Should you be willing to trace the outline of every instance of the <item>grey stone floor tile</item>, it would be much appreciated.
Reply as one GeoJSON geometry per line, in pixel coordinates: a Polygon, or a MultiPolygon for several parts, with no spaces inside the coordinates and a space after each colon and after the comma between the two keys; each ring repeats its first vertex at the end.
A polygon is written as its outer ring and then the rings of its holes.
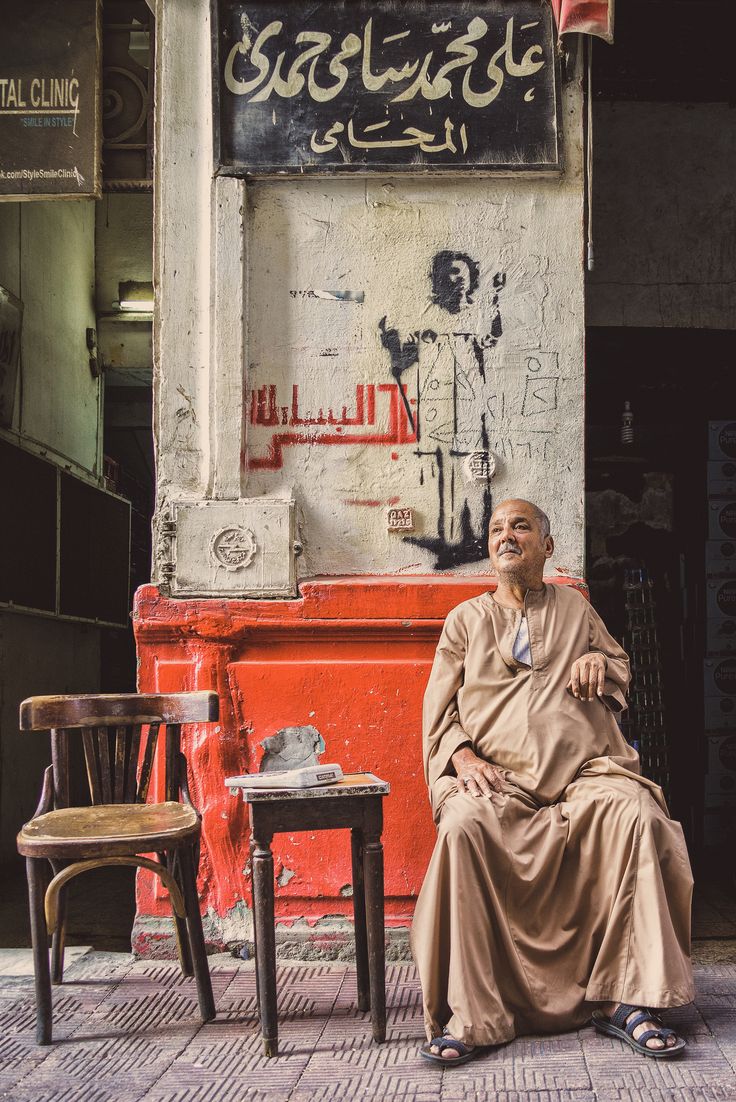
{"type": "Polygon", "coordinates": [[[654,1089],[694,1088],[711,1084],[721,1084],[731,1081],[734,1071],[713,1036],[697,1034],[685,1037],[688,1043],[686,1052],[676,1058],[664,1060],[645,1057],[615,1039],[600,1036],[585,1046],[585,1056],[594,1088],[599,1091],[611,1089],[648,1092],[654,1089]]]}
{"type": "Polygon", "coordinates": [[[9,1092],[14,1088],[40,1065],[48,1056],[49,1050],[36,1045],[33,1035],[0,1034],[0,1098],[4,1097],[2,1092],[9,1092]]]}
{"type": "Polygon", "coordinates": [[[477,1092],[484,1091],[495,1096],[503,1092],[535,1093],[567,1091],[573,1094],[592,1091],[592,1085],[579,1037],[575,1032],[558,1036],[528,1037],[518,1038],[506,1045],[491,1048],[483,1052],[473,1061],[456,1069],[450,1069],[443,1073],[447,1076],[459,1077],[477,1092]]]}
{"type": "Polygon", "coordinates": [[[347,1094],[344,1084],[339,1082],[323,1084],[317,1087],[298,1088],[289,1098],[289,1102],[346,1102],[346,1099],[358,1099],[362,1100],[375,1099],[388,1102],[439,1102],[440,1096],[436,1085],[417,1081],[397,1080],[388,1077],[379,1084],[371,1083],[358,1083],[351,1085],[347,1094]]]}
{"type": "Polygon", "coordinates": [[[698,965],[693,968],[696,990],[696,1001],[700,1002],[701,996],[705,994],[730,993],[736,992],[736,965],[732,964],[723,963],[710,965],[698,965]]]}
{"type": "Polygon", "coordinates": [[[444,1075],[441,1097],[441,1102],[488,1102],[492,1098],[494,1102],[597,1102],[597,1097],[593,1089],[581,1090],[572,1090],[568,1089],[531,1091],[512,1089],[495,1092],[491,1095],[482,1080],[456,1080],[455,1075],[448,1071],[444,1075]]]}
{"type": "Polygon", "coordinates": [[[648,1089],[645,1095],[638,1095],[630,1090],[625,1088],[609,1091],[604,1089],[596,1091],[596,1102],[632,1102],[636,1100],[646,1098],[646,1102],[732,1102],[736,1097],[736,1086],[731,1082],[723,1082],[693,1087],[655,1088],[648,1089]]]}
{"type": "Polygon", "coordinates": [[[401,1046],[376,1046],[375,1055],[364,1052],[318,1052],[309,1062],[299,1082],[295,1099],[311,1098],[325,1102],[333,1099],[366,1098],[397,1099],[418,1102],[439,1097],[439,1081],[443,1072],[419,1058],[413,1051],[401,1046]]]}
{"type": "MultiPolygon", "coordinates": [[[[32,949],[24,948],[12,948],[8,949],[0,949],[0,977],[19,976],[33,977],[34,973],[32,949]]],[[[67,948],[65,956],[67,965],[70,966],[91,951],[91,946],[76,946],[67,948]]]]}
{"type": "MultiPolygon", "coordinates": [[[[138,1090],[129,1093],[121,1090],[120,1084],[92,1085],[86,1083],[78,1085],[68,1084],[61,1084],[57,1082],[28,1088],[22,1085],[7,1096],[7,1102],[139,1102],[141,1096],[138,1090]]],[[[0,1092],[0,1100],[4,1096],[0,1092]]]]}
{"type": "Polygon", "coordinates": [[[262,1088],[241,1080],[225,1079],[194,1084],[167,1086],[158,1084],[138,1102],[290,1102],[291,1094],[290,1088],[268,1087],[262,1088]]]}

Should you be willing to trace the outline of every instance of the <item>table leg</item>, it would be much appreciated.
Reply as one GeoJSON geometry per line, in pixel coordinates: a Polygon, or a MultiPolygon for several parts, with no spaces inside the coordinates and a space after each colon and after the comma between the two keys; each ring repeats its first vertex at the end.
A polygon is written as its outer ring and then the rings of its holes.
{"type": "Polygon", "coordinates": [[[351,828],[351,835],[353,904],[356,958],[358,1010],[367,1011],[371,1008],[369,974],[369,965],[366,914],[363,836],[361,829],[351,828]]]}
{"type": "Polygon", "coordinates": [[[381,1043],[386,1039],[385,956],[384,889],[383,848],[379,835],[365,833],[364,838],[364,862],[368,951],[372,1029],[374,1041],[381,1043]]]}
{"type": "MultiPolygon", "coordinates": [[[[255,902],[255,892],[253,876],[255,846],[255,842],[251,833],[249,845],[249,849],[252,889],[253,919],[253,955],[254,961],[257,960],[257,945],[258,939],[255,902]]],[[[258,978],[258,971],[256,966],[255,971],[256,997],[256,1005],[259,1016],[260,1014],[260,998],[258,978]]]]}
{"type": "Polygon", "coordinates": [[[252,854],[254,919],[256,939],[256,972],[260,1022],[265,1057],[278,1056],[278,1037],[274,912],[274,863],[270,846],[273,835],[255,836],[252,854]]]}

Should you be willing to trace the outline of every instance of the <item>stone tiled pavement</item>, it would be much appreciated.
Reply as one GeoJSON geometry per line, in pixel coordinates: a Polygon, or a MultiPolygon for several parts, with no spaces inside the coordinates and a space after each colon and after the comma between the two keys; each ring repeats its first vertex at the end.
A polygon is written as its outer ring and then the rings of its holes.
{"type": "Polygon", "coordinates": [[[193,980],[183,980],[173,962],[135,961],[125,954],[78,953],[68,969],[65,986],[54,989],[54,1045],[41,1049],[34,1044],[33,977],[22,974],[30,954],[12,959],[6,951],[0,959],[0,1023],[0,1098],[20,1102],[288,1102],[384,1102],[624,1102],[718,1102],[736,1099],[736,963],[696,965],[697,1002],[667,1012],[665,1018],[689,1040],[685,1056],[669,1062],[643,1058],[619,1042],[596,1034],[591,1028],[556,1036],[526,1037],[489,1051],[465,1066],[445,1070],[420,1059],[417,1048],[422,1039],[420,995],[413,965],[391,964],[387,970],[388,1038],[380,1047],[371,1041],[369,1016],[356,1010],[355,968],[339,964],[284,964],[279,967],[281,1053],[276,1060],[263,1058],[255,1014],[255,983],[252,965],[224,956],[210,958],[219,1017],[205,1026],[199,1021],[193,980]]]}

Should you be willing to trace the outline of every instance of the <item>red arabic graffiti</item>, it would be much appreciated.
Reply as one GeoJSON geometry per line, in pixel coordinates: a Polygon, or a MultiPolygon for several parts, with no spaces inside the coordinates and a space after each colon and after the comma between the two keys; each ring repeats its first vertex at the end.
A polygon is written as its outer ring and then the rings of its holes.
{"type": "MultiPolygon", "coordinates": [[[[266,427],[282,426],[307,430],[278,432],[272,436],[265,455],[259,456],[249,455],[249,466],[253,469],[281,469],[283,465],[283,448],[287,446],[349,444],[388,445],[415,443],[417,438],[406,411],[406,388],[393,384],[357,384],[354,415],[344,404],[338,417],[331,408],[320,408],[316,416],[309,412],[302,416],[299,410],[299,384],[293,384],[291,405],[279,405],[276,385],[268,384],[251,391],[249,418],[251,424],[266,427]],[[344,430],[376,425],[377,407],[382,393],[388,396],[387,429],[380,430],[353,432],[344,430]]],[[[415,399],[408,399],[409,406],[415,404],[415,399]]]]}

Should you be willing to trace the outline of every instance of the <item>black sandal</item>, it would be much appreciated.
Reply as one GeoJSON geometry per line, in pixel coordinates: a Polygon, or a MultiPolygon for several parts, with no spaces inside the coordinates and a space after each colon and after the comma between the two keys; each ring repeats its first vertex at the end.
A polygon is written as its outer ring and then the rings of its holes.
{"type": "Polygon", "coordinates": [[[600,1033],[617,1037],[631,1046],[636,1051],[653,1058],[668,1058],[680,1054],[686,1046],[686,1042],[681,1039],[673,1045],[667,1046],[666,1039],[670,1036],[678,1037],[675,1031],[665,1026],[658,1014],[652,1008],[642,1008],[627,1004],[621,1004],[610,1018],[598,1010],[593,1011],[592,1020],[595,1029],[600,1033]],[[653,1021],[658,1028],[645,1030],[638,1038],[634,1038],[633,1031],[645,1021],[653,1021]],[[661,1038],[664,1048],[651,1048],[646,1045],[646,1041],[655,1037],[661,1038]],[[634,1011],[638,1011],[629,1022],[625,1021],[634,1011]]]}
{"type": "Polygon", "coordinates": [[[478,1046],[470,1046],[443,1033],[441,1037],[434,1038],[420,1049],[420,1055],[426,1059],[443,1064],[445,1066],[452,1066],[465,1063],[476,1057],[480,1051],[478,1046]],[[446,1049],[452,1049],[457,1052],[458,1056],[451,1058],[442,1057],[442,1051],[446,1049]],[[431,1052],[431,1045],[436,1047],[440,1050],[436,1053],[431,1052]]]}

